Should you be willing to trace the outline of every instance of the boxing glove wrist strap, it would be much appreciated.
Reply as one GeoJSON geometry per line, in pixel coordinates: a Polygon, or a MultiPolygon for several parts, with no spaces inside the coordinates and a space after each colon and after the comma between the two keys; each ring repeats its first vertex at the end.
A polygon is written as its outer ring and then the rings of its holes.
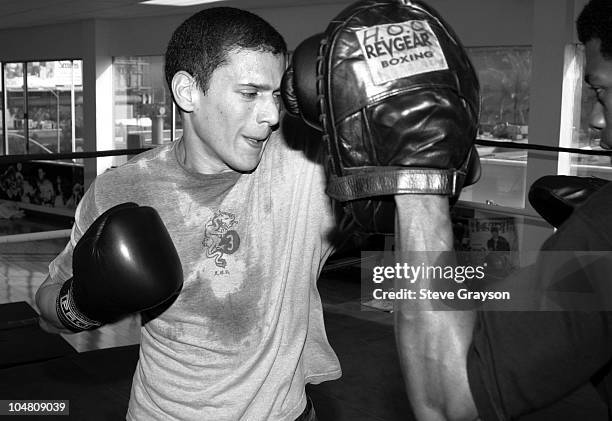
{"type": "Polygon", "coordinates": [[[426,168],[382,167],[376,167],[369,171],[365,169],[355,173],[340,177],[329,175],[326,193],[331,197],[340,201],[348,201],[376,196],[400,194],[431,194],[453,196],[462,188],[465,178],[465,172],[458,170],[430,169],[426,168]]]}
{"type": "Polygon", "coordinates": [[[56,308],[57,315],[61,323],[67,328],[74,332],[77,332],[94,329],[101,326],[102,323],[93,320],[84,315],[77,307],[74,300],[72,285],[72,278],[71,278],[63,284],[57,299],[56,308]]]}

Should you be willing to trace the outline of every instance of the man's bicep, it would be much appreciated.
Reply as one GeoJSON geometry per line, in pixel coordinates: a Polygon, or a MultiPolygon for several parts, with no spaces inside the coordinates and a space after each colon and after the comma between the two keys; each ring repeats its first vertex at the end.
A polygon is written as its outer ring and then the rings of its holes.
{"type": "Polygon", "coordinates": [[[35,302],[42,316],[41,325],[45,330],[56,333],[66,331],[58,320],[56,309],[58,296],[62,285],[66,281],[72,277],[72,261],[74,248],[79,240],[82,236],[86,227],[90,224],[90,220],[95,217],[95,205],[93,189],[89,189],[85,194],[78,206],[75,212],[75,222],[72,228],[70,237],[65,247],[49,264],[49,270],[48,275],[36,292],[35,302]]]}
{"type": "Polygon", "coordinates": [[[49,276],[57,281],[62,283],[72,277],[72,264],[73,252],[78,242],[92,222],[99,216],[95,198],[95,181],[85,193],[75,211],[75,216],[69,239],[63,250],[49,263],[49,276]]]}

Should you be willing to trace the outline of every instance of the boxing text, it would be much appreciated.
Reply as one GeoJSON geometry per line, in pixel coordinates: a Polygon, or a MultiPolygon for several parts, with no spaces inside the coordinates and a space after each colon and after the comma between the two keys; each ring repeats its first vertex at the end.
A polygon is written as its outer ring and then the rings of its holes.
{"type": "Polygon", "coordinates": [[[448,65],[438,37],[431,28],[430,23],[425,20],[412,20],[408,21],[367,27],[356,32],[362,53],[369,69],[374,84],[380,84],[390,81],[428,72],[448,69],[448,65]]]}

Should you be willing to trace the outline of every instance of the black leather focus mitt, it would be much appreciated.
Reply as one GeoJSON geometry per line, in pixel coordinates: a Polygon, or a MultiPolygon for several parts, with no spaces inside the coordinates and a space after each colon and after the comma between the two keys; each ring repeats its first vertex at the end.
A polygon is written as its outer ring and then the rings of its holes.
{"type": "Polygon", "coordinates": [[[479,158],[473,143],[477,133],[480,102],[478,79],[466,52],[454,32],[433,9],[418,1],[382,0],[361,0],[348,7],[332,20],[324,34],[318,34],[302,42],[294,52],[290,66],[283,78],[282,95],[288,113],[302,118],[305,122],[323,132],[329,156],[326,166],[328,175],[327,194],[342,204],[363,232],[393,232],[393,195],[404,193],[445,195],[456,201],[462,187],[476,182],[480,174],[479,158]]]}
{"type": "Polygon", "coordinates": [[[611,181],[609,180],[593,177],[568,176],[560,175],[550,175],[539,178],[531,185],[528,196],[528,199],[533,208],[549,223],[556,228],[560,227],[571,215],[575,209],[583,203],[594,193],[611,181]]]}

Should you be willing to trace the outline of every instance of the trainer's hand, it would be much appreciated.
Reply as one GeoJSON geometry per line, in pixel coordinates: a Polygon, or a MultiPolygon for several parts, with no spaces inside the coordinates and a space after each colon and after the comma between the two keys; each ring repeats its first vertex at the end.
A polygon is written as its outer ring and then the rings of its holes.
{"type": "Polygon", "coordinates": [[[306,39],[295,49],[290,66],[284,74],[281,92],[287,112],[323,132],[329,157],[327,161],[327,194],[342,203],[362,231],[376,232],[383,226],[391,226],[387,204],[393,205],[392,196],[396,194],[423,194],[442,195],[456,200],[463,186],[475,183],[480,173],[478,156],[473,143],[477,133],[480,101],[478,78],[466,52],[455,34],[432,9],[417,1],[407,2],[362,0],[352,4],[332,20],[325,32],[306,39]],[[383,43],[393,49],[388,55],[375,52],[383,43]]]}
{"type": "Polygon", "coordinates": [[[61,285],[55,306],[57,318],[63,326],[74,332],[95,328],[117,320],[126,315],[155,307],[177,296],[183,284],[182,267],[177,252],[162,220],[153,208],[139,206],[133,203],[124,203],[108,210],[95,220],[78,242],[73,253],[73,277],[61,285]]]}

